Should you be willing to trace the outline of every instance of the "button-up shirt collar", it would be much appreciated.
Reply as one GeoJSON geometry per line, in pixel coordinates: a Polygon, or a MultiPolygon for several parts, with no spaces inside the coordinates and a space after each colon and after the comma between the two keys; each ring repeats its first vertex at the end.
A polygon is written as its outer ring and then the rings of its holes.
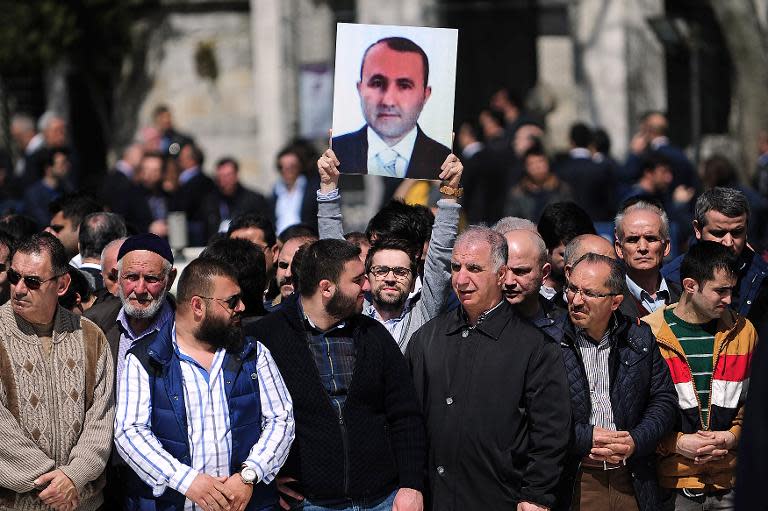
{"type": "Polygon", "coordinates": [[[372,128],[368,127],[367,129],[368,151],[367,158],[369,174],[385,175],[389,175],[389,172],[382,168],[377,158],[380,153],[389,149],[395,151],[404,164],[400,163],[396,166],[397,175],[392,177],[404,178],[405,176],[415,144],[417,136],[417,128],[415,127],[401,140],[398,143],[391,147],[379,137],[372,128]]]}
{"type": "Polygon", "coordinates": [[[190,181],[194,177],[200,173],[200,169],[197,165],[184,170],[180,174],[178,180],[179,184],[183,185],[190,181]]]}
{"type": "Polygon", "coordinates": [[[125,362],[126,353],[141,339],[159,330],[165,325],[168,320],[172,320],[175,312],[166,298],[163,305],[150,326],[142,332],[134,332],[130,325],[128,316],[123,308],[120,309],[116,320],[119,324],[121,333],[118,348],[118,355],[116,380],[118,383],[122,381],[121,377],[125,362]]]}
{"type": "Polygon", "coordinates": [[[446,322],[446,334],[451,335],[461,332],[464,337],[463,332],[467,332],[475,330],[484,334],[496,340],[498,340],[506,324],[506,321],[493,321],[497,318],[504,317],[500,312],[507,307],[511,307],[506,300],[502,298],[497,304],[481,314],[475,324],[471,325],[463,307],[458,307],[456,315],[453,316],[453,321],[446,322]]]}
{"type": "Polygon", "coordinates": [[[662,277],[658,288],[656,292],[656,298],[654,298],[645,290],[638,286],[628,275],[625,277],[626,281],[627,287],[631,295],[649,312],[653,312],[660,308],[666,307],[666,301],[670,298],[670,293],[665,279],[662,277]]]}

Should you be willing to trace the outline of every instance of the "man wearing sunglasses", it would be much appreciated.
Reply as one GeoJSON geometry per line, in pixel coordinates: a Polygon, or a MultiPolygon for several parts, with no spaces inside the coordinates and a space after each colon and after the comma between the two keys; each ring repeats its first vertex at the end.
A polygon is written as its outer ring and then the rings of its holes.
{"type": "Polygon", "coordinates": [[[56,238],[42,232],[20,243],[6,273],[11,286],[11,303],[0,306],[0,420],[0,499],[4,508],[15,509],[71,511],[78,507],[87,510],[99,509],[103,502],[103,474],[111,449],[114,413],[112,357],[104,334],[95,324],[58,306],[58,298],[65,294],[70,284],[64,247],[56,238]]]}
{"type": "Polygon", "coordinates": [[[574,435],[558,493],[558,503],[554,509],[572,509],[623,511],[651,511],[660,509],[661,498],[655,471],[654,454],[659,441],[672,429],[677,398],[668,370],[649,328],[638,320],[624,315],[617,310],[622,302],[625,277],[621,263],[609,257],[593,253],[587,253],[575,261],[569,272],[566,287],[568,314],[562,318],[563,335],[560,344],[568,378],[574,428],[574,435]]]}
{"type": "Polygon", "coordinates": [[[126,488],[126,498],[120,509],[161,509],[217,511],[273,510],[279,500],[273,481],[287,457],[294,435],[293,404],[282,378],[268,350],[254,338],[244,337],[240,323],[244,305],[234,269],[225,263],[207,258],[197,258],[184,269],[178,285],[178,305],[175,319],[130,350],[119,387],[115,436],[116,449],[133,470],[125,474],[122,482],[126,488]]]}

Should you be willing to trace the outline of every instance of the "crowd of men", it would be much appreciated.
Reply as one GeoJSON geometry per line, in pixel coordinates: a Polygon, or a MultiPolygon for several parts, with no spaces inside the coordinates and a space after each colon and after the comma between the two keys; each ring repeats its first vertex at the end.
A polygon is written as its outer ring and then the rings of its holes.
{"type": "Polygon", "coordinates": [[[700,176],[665,138],[666,120],[656,112],[645,117],[626,164],[609,169],[606,149],[593,149],[599,134],[582,125],[573,127],[570,158],[553,174],[540,139],[543,128],[524,118],[510,97],[499,92],[492,101],[504,118],[488,110],[480,118],[486,134],[483,144],[467,124],[459,134],[462,159],[450,153],[442,163],[434,208],[392,199],[371,218],[365,232],[346,232],[339,185],[342,163],[331,148],[318,157],[299,143],[278,154],[279,181],[270,200],[239,185],[237,161],[229,157],[216,163],[214,184],[203,172],[204,155],[191,137],[175,130],[168,108],[159,108],[142,144],[129,147],[96,195],[74,191],[76,160],[64,145],[67,124],[54,115],[42,118],[37,143],[28,119],[17,115],[15,127],[25,155],[5,182],[6,199],[20,207],[0,222],[0,508],[62,511],[108,509],[233,511],[274,509],[436,511],[493,510],[768,510],[760,483],[768,479],[768,367],[768,353],[758,339],[768,336],[768,267],[757,239],[765,219],[743,187],[700,186],[700,176]],[[168,239],[170,211],[185,212],[188,241],[206,248],[179,273],[168,239]],[[522,169],[517,183],[500,188],[501,200],[476,188],[508,148],[522,169]],[[675,232],[690,233],[683,253],[671,258],[675,232]],[[598,227],[607,221],[614,226],[608,237],[598,227]]]}

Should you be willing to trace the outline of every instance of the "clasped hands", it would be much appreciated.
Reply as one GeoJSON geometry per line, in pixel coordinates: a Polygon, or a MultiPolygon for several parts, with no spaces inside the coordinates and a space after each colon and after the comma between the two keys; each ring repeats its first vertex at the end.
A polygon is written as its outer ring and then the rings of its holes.
{"type": "Polygon", "coordinates": [[[676,452],[685,457],[692,460],[698,465],[722,459],[735,446],[736,440],[735,435],[728,431],[704,431],[700,430],[696,433],[681,435],[676,444],[676,452]]]}
{"type": "Polygon", "coordinates": [[[592,460],[617,464],[621,463],[632,455],[636,448],[634,440],[628,431],[614,431],[595,426],[593,429],[592,441],[592,447],[588,456],[592,460]]]}

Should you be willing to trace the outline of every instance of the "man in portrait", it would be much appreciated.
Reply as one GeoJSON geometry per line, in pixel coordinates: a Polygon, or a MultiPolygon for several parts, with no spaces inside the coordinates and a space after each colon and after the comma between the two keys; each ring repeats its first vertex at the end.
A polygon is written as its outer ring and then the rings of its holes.
{"type": "Polygon", "coordinates": [[[360,97],[362,113],[367,123],[357,131],[332,138],[332,146],[341,163],[339,170],[343,173],[359,173],[401,178],[436,179],[443,162],[450,152],[449,148],[427,136],[417,122],[421,112],[431,94],[429,83],[429,60],[423,49],[411,40],[401,37],[388,37],[379,40],[367,48],[364,54],[357,89],[360,97]]]}

